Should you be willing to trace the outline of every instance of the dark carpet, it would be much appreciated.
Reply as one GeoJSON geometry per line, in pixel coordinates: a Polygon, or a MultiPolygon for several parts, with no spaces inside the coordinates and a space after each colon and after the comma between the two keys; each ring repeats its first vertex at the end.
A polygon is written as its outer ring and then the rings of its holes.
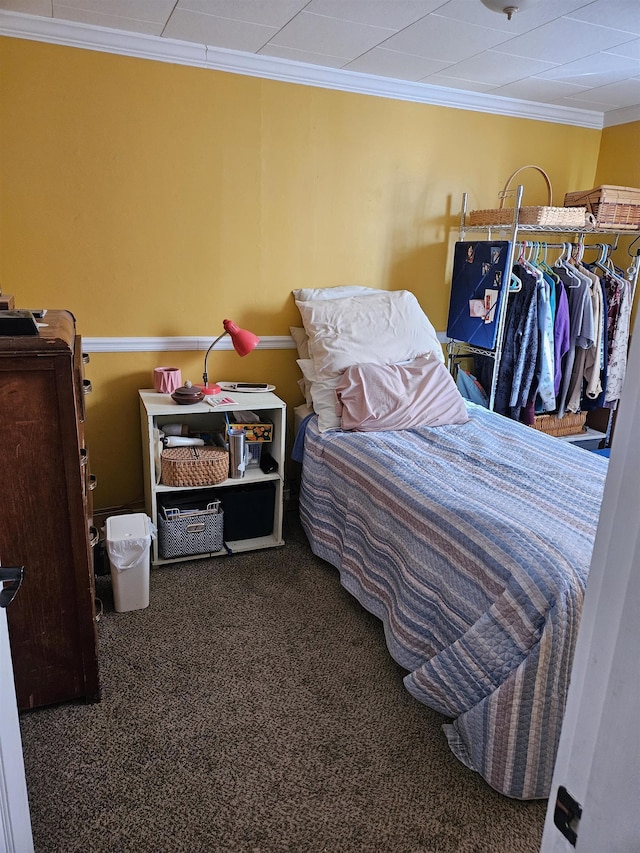
{"type": "Polygon", "coordinates": [[[402,687],[403,672],[387,653],[380,621],[363,610],[340,585],[337,571],[312,555],[294,514],[287,514],[285,547],[152,569],[150,608],[115,614],[109,576],[97,578],[97,591],[106,611],[99,623],[102,701],[94,705],[70,704],[21,714],[21,726],[36,851],[134,853],[279,853],[285,851],[344,853],[534,853],[539,850],[546,803],[513,801],[496,793],[452,756],[441,728],[444,718],[414,700],[402,687]]]}

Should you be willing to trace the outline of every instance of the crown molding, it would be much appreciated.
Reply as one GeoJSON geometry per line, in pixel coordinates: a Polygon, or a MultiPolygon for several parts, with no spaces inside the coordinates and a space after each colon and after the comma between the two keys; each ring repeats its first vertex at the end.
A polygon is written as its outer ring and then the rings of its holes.
{"type": "Polygon", "coordinates": [[[92,26],[58,19],[27,15],[0,10],[0,36],[19,38],[176,64],[180,64],[297,84],[486,113],[599,129],[603,128],[603,113],[588,110],[519,100],[412,82],[307,64],[284,59],[222,49],[154,36],[92,26]]]}

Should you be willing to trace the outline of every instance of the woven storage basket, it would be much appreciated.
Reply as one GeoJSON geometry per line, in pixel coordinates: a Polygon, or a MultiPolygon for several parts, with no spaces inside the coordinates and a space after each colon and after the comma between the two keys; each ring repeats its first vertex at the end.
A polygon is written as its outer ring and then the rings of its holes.
{"type": "Polygon", "coordinates": [[[550,413],[541,414],[535,416],[534,428],[538,430],[550,435],[557,437],[579,434],[585,430],[586,412],[579,412],[577,413],[565,413],[562,418],[558,418],[556,414],[550,413]]]}
{"type": "Polygon", "coordinates": [[[623,229],[640,230],[640,189],[630,187],[606,185],[602,185],[591,190],[566,193],[564,203],[566,207],[584,205],[588,211],[595,219],[596,227],[605,228],[609,227],[623,229]]]}
{"type": "Polygon", "coordinates": [[[223,482],[229,475],[229,456],[228,451],[218,447],[199,446],[195,447],[189,446],[164,449],[161,455],[161,484],[177,487],[188,486],[188,487],[213,485],[223,482]]]}
{"type": "Polygon", "coordinates": [[[536,165],[526,165],[513,172],[508,179],[503,190],[499,193],[500,207],[493,209],[484,209],[472,211],[468,214],[467,221],[468,226],[481,226],[512,225],[514,218],[514,209],[504,208],[504,200],[511,193],[510,184],[517,174],[526,169],[534,169],[542,175],[546,183],[548,194],[548,206],[521,206],[518,215],[518,224],[547,227],[562,228],[569,230],[589,228],[593,227],[593,218],[587,215],[586,207],[552,207],[552,187],[549,177],[545,171],[536,165]]]}

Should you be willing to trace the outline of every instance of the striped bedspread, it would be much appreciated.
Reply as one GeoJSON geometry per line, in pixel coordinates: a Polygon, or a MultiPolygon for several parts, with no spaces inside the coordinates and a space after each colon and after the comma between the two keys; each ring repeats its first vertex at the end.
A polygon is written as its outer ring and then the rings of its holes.
{"type": "Polygon", "coordinates": [[[318,432],[316,418],[309,419],[305,434],[300,505],[301,519],[314,553],[338,568],[343,586],[383,622],[389,652],[406,671],[405,686],[414,697],[452,720],[443,727],[454,755],[501,793],[519,799],[545,798],[549,793],[580,615],[606,473],[606,461],[598,455],[562,442],[469,403],[470,421],[463,425],[378,433],[318,432]]]}

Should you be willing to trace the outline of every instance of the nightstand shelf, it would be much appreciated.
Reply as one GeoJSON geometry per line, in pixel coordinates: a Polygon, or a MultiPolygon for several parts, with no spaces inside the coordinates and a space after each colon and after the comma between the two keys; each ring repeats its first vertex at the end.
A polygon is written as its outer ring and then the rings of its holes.
{"type": "Polygon", "coordinates": [[[166,559],[159,554],[157,539],[153,539],[151,561],[154,566],[234,553],[281,546],[285,543],[282,537],[286,416],[286,404],[273,393],[232,393],[235,404],[214,407],[205,402],[189,405],[177,405],[168,394],[161,394],[151,390],[139,390],[146,512],[157,528],[160,504],[167,505],[167,498],[174,494],[177,500],[192,496],[196,498],[206,493],[212,499],[220,495],[224,509],[225,497],[235,505],[237,516],[242,507],[243,496],[252,495],[247,521],[249,535],[257,499],[259,511],[270,532],[225,540],[225,548],[219,552],[176,556],[166,559]],[[248,411],[256,413],[260,419],[273,423],[273,440],[264,446],[278,464],[278,471],[265,474],[258,465],[249,467],[242,479],[228,478],[217,485],[192,487],[175,487],[159,483],[157,431],[169,423],[187,424],[192,431],[219,432],[224,428],[225,413],[248,411]]]}

